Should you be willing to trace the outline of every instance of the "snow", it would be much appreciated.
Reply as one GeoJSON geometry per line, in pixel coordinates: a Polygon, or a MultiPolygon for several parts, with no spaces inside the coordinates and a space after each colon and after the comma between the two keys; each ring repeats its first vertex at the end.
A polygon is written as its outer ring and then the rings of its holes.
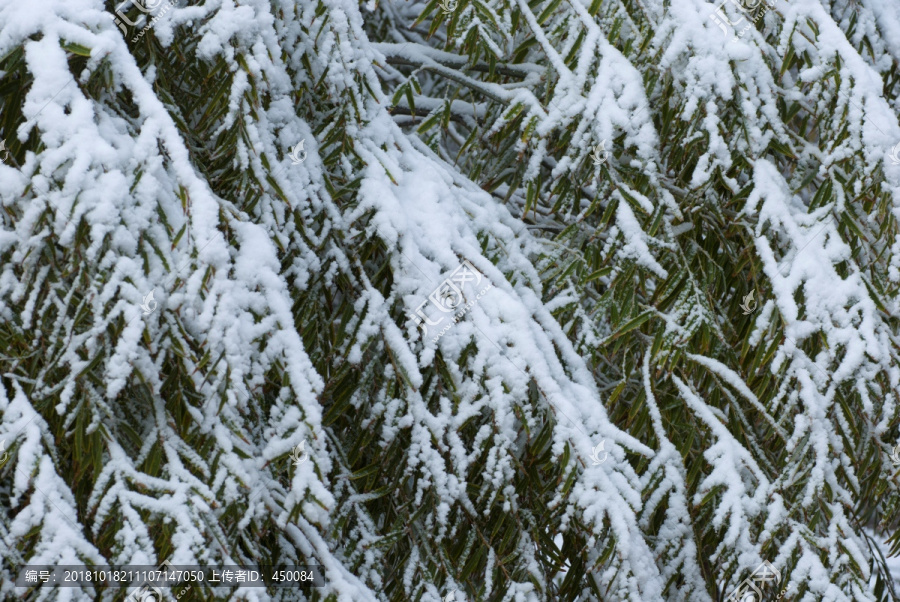
{"type": "MultiPolygon", "coordinates": [[[[393,584],[408,599],[435,600],[464,587],[433,547],[498,514],[513,521],[534,520],[533,500],[517,487],[532,437],[550,423],[547,451],[559,472],[538,504],[550,501],[559,530],[577,531],[592,563],[615,541],[615,551],[590,578],[612,600],[709,600],[708,574],[732,582],[767,560],[808,589],[802,600],[871,600],[872,554],[851,510],[873,478],[893,482],[888,462],[865,465],[858,458],[885,454],[893,443],[898,367],[895,284],[900,278],[900,169],[887,158],[900,139],[896,101],[885,82],[900,59],[900,9],[874,0],[860,2],[853,32],[843,2],[779,1],[732,43],[709,18],[719,5],[699,0],[624,5],[574,0],[550,10],[522,0],[467,5],[431,39],[405,21],[425,9],[422,3],[360,6],[346,0],[294,3],[247,0],[172,7],[153,22],[154,52],[177,53],[204,69],[221,66],[223,107],[205,141],[190,140],[183,128],[200,127],[202,112],[184,115],[159,92],[172,65],[148,64],[98,2],[51,0],[36,10],[25,2],[0,6],[0,58],[21,47],[28,77],[15,138],[39,137],[19,165],[1,163],[0,317],[44,355],[27,377],[13,367],[0,390],[0,437],[14,450],[7,493],[15,510],[0,525],[8,563],[155,563],[162,559],[155,528],[169,524],[166,555],[174,563],[241,563],[272,553],[309,558],[326,568],[325,598],[381,601],[397,526],[383,524],[378,493],[358,493],[346,439],[325,419],[341,369],[354,387],[346,406],[368,432],[365,460],[403,445],[396,496],[420,513],[393,584]],[[414,79],[416,108],[441,113],[446,106],[464,125],[432,138],[392,115],[390,84],[414,79]],[[722,218],[731,238],[752,245],[720,274],[695,273],[695,261],[713,235],[702,227],[722,218]],[[62,466],[75,432],[102,446],[103,462],[86,500],[62,466]],[[411,317],[462,264],[480,276],[461,287],[465,303],[455,319],[428,308],[424,332],[411,317]],[[760,281],[760,311],[741,323],[707,288],[760,281]],[[776,384],[758,391],[741,345],[772,351],[758,370],[776,384]],[[633,268],[635,293],[625,308],[604,292],[633,268]],[[498,81],[486,81],[484,66],[494,58],[504,63],[526,38],[530,44],[498,81]],[[252,540],[233,547],[233,532],[275,530],[278,551],[252,540]],[[632,346],[613,352],[622,323],[645,312],[650,320],[627,335],[632,346]],[[686,415],[694,447],[685,450],[671,419],[673,403],[686,415]],[[817,124],[802,136],[783,116],[795,104],[817,124]],[[648,302],[683,277],[684,287],[668,311],[648,302]],[[573,205],[556,207],[555,183],[576,181],[573,205]],[[505,132],[516,160],[504,167],[495,139],[505,132]],[[683,149],[699,149],[689,171],[671,162],[683,149]],[[303,441],[310,460],[292,467],[285,457],[303,441]],[[73,61],[61,41],[90,49],[87,61],[73,61]],[[478,129],[480,149],[462,148],[468,128],[478,129]],[[146,316],[139,305],[151,290],[159,306],[146,316]],[[594,465],[591,452],[602,441],[609,461],[594,465]],[[307,158],[295,165],[287,153],[302,142],[307,158]],[[598,144],[609,144],[607,162],[590,160],[598,144]],[[327,305],[348,310],[311,324],[327,305]],[[567,277],[547,278],[561,264],[578,268],[567,277]],[[606,266],[593,289],[578,280],[606,266]],[[702,337],[719,356],[690,349],[702,337]],[[91,542],[115,528],[103,553],[91,542]],[[847,219],[866,233],[849,243],[847,219]],[[525,207],[527,187],[537,188],[537,206],[525,207]],[[470,62],[469,32],[483,54],[470,62]],[[780,68],[789,50],[803,65],[780,68]],[[669,120],[684,131],[673,148],[669,120]],[[622,389],[607,386],[620,369],[622,389]],[[121,435],[127,420],[137,443],[121,435]],[[819,190],[833,191],[811,208],[819,190]],[[473,153],[488,172],[472,169],[473,153]]],[[[515,540],[516,577],[502,575],[499,546],[485,545],[482,595],[536,602],[568,573],[545,574],[540,545],[525,525],[515,540]]],[[[279,599],[243,588],[238,599],[279,599]]],[[[0,591],[14,596],[5,571],[0,591]]],[[[546,531],[560,553],[563,536],[546,531]]],[[[58,599],[91,595],[74,589],[58,599]]]]}

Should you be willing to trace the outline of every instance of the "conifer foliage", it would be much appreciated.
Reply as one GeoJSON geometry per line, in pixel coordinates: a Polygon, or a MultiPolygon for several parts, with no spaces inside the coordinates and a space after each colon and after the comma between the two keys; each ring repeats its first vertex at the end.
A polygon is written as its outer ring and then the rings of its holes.
{"type": "Polygon", "coordinates": [[[194,587],[186,600],[227,600],[456,601],[710,601],[723,599],[765,561],[781,574],[764,596],[806,602],[900,600],[878,544],[900,525],[900,480],[891,453],[900,438],[900,10],[884,0],[429,0],[270,0],[0,2],[0,455],[0,597],[36,600],[122,600],[124,589],[13,587],[23,565],[321,564],[326,585],[308,590],[194,587]],[[426,329],[460,265],[472,280],[459,286],[458,318],[426,329]]]}

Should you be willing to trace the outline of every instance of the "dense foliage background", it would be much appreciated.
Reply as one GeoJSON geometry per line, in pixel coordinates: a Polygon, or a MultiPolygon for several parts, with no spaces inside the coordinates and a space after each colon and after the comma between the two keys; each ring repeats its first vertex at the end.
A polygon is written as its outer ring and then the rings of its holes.
{"type": "Polygon", "coordinates": [[[898,600],[879,545],[898,525],[898,469],[889,456],[898,439],[900,308],[900,6],[887,0],[726,0],[445,0],[441,1],[251,0],[112,5],[90,0],[0,1],[0,439],[9,458],[0,465],[0,591],[7,600],[121,600],[125,591],[70,588],[15,590],[14,574],[24,564],[321,564],[327,586],[314,590],[191,589],[190,600],[437,601],[454,592],[456,601],[708,601],[721,599],[765,560],[780,570],[783,599],[807,602],[898,600]],[[437,342],[418,328],[414,312],[466,260],[493,286],[437,342]],[[292,464],[292,450],[302,443],[309,460],[292,464]]]}

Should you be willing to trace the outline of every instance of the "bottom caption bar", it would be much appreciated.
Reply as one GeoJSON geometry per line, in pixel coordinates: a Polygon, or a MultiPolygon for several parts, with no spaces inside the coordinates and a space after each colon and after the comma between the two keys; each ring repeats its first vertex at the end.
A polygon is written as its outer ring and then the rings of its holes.
{"type": "Polygon", "coordinates": [[[173,565],[165,561],[162,566],[148,565],[126,565],[122,566],[96,565],[59,565],[55,566],[29,565],[21,567],[17,574],[15,587],[34,587],[38,586],[115,588],[120,587],[146,587],[169,588],[187,584],[191,585],[261,587],[324,587],[323,567],[318,565],[287,566],[195,565],[173,565]]]}

